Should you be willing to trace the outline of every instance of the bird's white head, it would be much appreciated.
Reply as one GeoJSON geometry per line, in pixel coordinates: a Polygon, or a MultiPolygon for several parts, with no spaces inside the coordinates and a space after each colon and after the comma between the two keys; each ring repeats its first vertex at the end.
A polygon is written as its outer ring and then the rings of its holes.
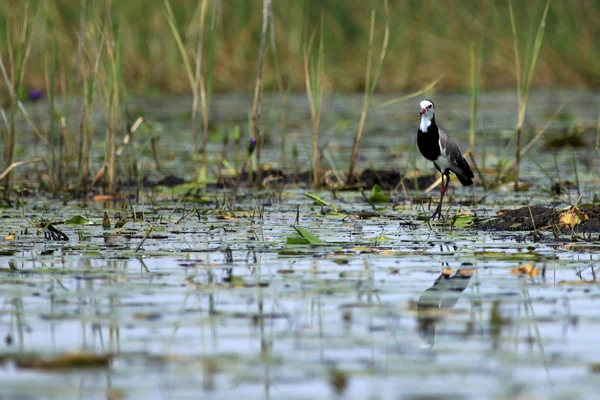
{"type": "Polygon", "coordinates": [[[427,119],[431,119],[433,117],[435,108],[433,103],[429,100],[424,100],[420,102],[420,111],[418,115],[423,117],[423,116],[427,118],[427,119]]]}
{"type": "Polygon", "coordinates": [[[420,102],[420,111],[418,115],[421,116],[420,129],[423,132],[427,132],[432,123],[434,116],[434,110],[435,108],[433,102],[428,100],[424,100],[420,102]]]}

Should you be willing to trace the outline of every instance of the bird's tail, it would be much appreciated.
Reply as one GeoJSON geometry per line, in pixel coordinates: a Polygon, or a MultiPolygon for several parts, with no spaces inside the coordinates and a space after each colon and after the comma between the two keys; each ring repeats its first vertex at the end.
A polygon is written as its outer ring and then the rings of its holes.
{"type": "Polygon", "coordinates": [[[461,182],[462,185],[467,186],[471,186],[473,183],[473,181],[471,177],[465,176],[460,174],[456,174],[457,179],[461,182]]]}

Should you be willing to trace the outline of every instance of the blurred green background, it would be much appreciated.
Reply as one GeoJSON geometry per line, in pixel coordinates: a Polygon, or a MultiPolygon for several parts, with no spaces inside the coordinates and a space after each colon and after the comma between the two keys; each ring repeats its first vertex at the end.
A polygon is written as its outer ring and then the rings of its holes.
{"type": "MultiPolygon", "coordinates": [[[[131,93],[178,93],[191,91],[181,56],[167,22],[165,2],[161,0],[42,0],[38,1],[2,0],[0,11],[0,50],[6,65],[18,59],[18,48],[27,49],[28,61],[23,74],[23,86],[48,88],[50,70],[55,71],[56,84],[60,92],[79,91],[81,79],[93,73],[108,20],[113,30],[112,44],[117,49],[119,69],[124,84],[131,93]],[[32,35],[29,43],[24,31],[32,35]]],[[[399,91],[420,88],[445,73],[440,89],[467,90],[470,80],[469,61],[471,45],[477,49],[483,36],[482,89],[514,88],[516,83],[513,40],[507,0],[393,0],[389,2],[391,27],[389,53],[376,89],[381,92],[399,91]]],[[[341,0],[273,0],[274,38],[270,37],[265,65],[264,84],[267,89],[276,87],[275,60],[271,39],[276,43],[276,52],[284,84],[295,90],[304,90],[303,50],[307,38],[323,21],[325,54],[325,88],[330,91],[351,92],[362,90],[369,42],[369,13],[376,10],[375,54],[379,54],[384,28],[384,2],[380,0],[357,1],[341,0]]],[[[565,87],[598,88],[600,80],[600,0],[553,0],[548,15],[544,40],[532,85],[536,87],[565,87]]],[[[212,89],[218,91],[251,91],[255,84],[262,17],[262,0],[213,0],[207,2],[204,36],[203,69],[212,68],[212,89]]],[[[176,25],[191,60],[195,58],[200,30],[200,11],[203,0],[171,0],[176,25]]],[[[524,55],[535,34],[546,0],[514,0],[514,7],[520,46],[524,55]]]]}

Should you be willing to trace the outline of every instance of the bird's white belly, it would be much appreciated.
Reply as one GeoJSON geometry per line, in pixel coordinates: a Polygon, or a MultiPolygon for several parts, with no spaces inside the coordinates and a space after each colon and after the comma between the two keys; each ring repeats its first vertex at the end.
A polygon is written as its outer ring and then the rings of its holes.
{"type": "Polygon", "coordinates": [[[433,162],[443,173],[447,170],[456,169],[456,165],[452,163],[446,158],[441,155],[434,161],[433,162]]]}

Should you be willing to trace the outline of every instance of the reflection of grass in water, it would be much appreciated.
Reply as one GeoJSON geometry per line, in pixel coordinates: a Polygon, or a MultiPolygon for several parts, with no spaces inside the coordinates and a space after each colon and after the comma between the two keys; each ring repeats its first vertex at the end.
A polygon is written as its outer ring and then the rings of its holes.
{"type": "MultiPolygon", "coordinates": [[[[185,251],[171,255],[168,282],[154,272],[141,274],[136,263],[127,267],[128,261],[103,261],[111,257],[128,258],[129,250],[100,255],[84,268],[77,268],[76,253],[69,253],[67,258],[75,261],[68,275],[90,278],[94,269],[104,272],[103,279],[66,280],[67,292],[57,287],[56,296],[33,299],[23,296],[24,305],[53,303],[58,314],[73,306],[71,298],[84,313],[74,316],[75,322],[81,321],[87,332],[99,326],[85,343],[107,352],[120,350],[115,365],[115,375],[132,365],[131,377],[155,373],[157,366],[169,373],[195,366],[194,376],[218,374],[219,379],[203,381],[207,389],[250,390],[264,380],[265,389],[284,395],[290,392],[281,379],[290,370],[301,375],[300,380],[315,377],[327,383],[330,359],[352,382],[392,377],[423,371],[435,378],[447,376],[445,367],[472,377],[470,370],[483,357],[502,363],[500,370],[505,370],[505,357],[485,352],[479,335],[462,339],[450,334],[441,353],[446,360],[458,359],[457,365],[448,365],[431,358],[424,363],[421,358],[414,359],[409,319],[415,317],[404,310],[406,298],[415,296],[414,277],[411,267],[402,266],[402,262],[442,260],[453,255],[426,255],[431,237],[425,237],[423,228],[397,234],[410,236],[410,245],[403,239],[395,239],[383,245],[412,248],[400,257],[377,258],[377,253],[362,255],[344,248],[338,249],[352,264],[331,264],[324,252],[293,256],[285,260],[272,254],[273,248],[257,246],[259,261],[242,261],[248,242],[248,228],[254,223],[264,223],[276,251],[287,233],[275,233],[282,221],[291,221],[294,213],[286,202],[265,215],[265,222],[241,218],[220,221],[210,214],[209,220],[186,219],[191,234],[193,241],[185,251]],[[271,283],[269,288],[224,283],[222,269],[229,266],[220,252],[230,243],[234,247],[234,273],[249,284],[260,274],[271,283]],[[132,353],[130,327],[137,328],[137,323],[129,317],[141,307],[142,311],[165,313],[162,320],[145,322],[133,333],[136,350],[140,339],[153,353],[132,353]],[[341,302],[355,304],[351,333],[338,339],[340,313],[348,309],[335,306],[341,302]],[[280,301],[292,314],[290,325],[277,327],[273,321],[265,318],[280,301]],[[227,234],[205,232],[210,224],[220,224],[233,230],[227,234]],[[288,262],[288,269],[296,268],[294,274],[272,275],[272,269],[288,262]],[[390,276],[387,270],[397,260],[402,276],[390,276]],[[206,261],[184,270],[176,264],[183,260],[193,263],[197,260],[206,261]],[[246,347],[239,353],[227,345],[236,339],[246,347]],[[338,356],[347,343],[354,353],[347,358],[338,356]],[[241,378],[245,383],[238,388],[229,387],[227,381],[241,378]],[[368,330],[382,324],[386,332],[368,330]],[[255,273],[245,272],[248,267],[257,268],[255,273]],[[314,363],[322,355],[325,363],[314,363]],[[162,295],[171,296],[163,304],[162,295]],[[173,310],[173,320],[165,310],[173,310]],[[193,252],[206,249],[206,254],[193,252]]],[[[302,203],[303,222],[311,229],[321,225],[322,233],[344,226],[334,221],[323,221],[318,209],[312,210],[299,194],[289,200],[291,204],[302,203]]],[[[55,322],[57,346],[76,348],[80,343],[67,343],[59,334],[63,320],[48,321],[35,318],[37,311],[25,308],[26,321],[37,332],[55,322]]],[[[181,226],[176,224],[190,210],[184,203],[173,201],[160,207],[169,230],[181,226]]],[[[506,260],[500,254],[490,255],[480,271],[486,271],[485,284],[494,284],[506,260]]],[[[470,257],[474,254],[466,243],[476,241],[482,236],[444,235],[440,242],[460,241],[462,245],[460,256],[470,257]]],[[[362,230],[363,237],[378,234],[378,223],[359,221],[352,223],[362,230]]],[[[250,214],[257,208],[254,198],[239,202],[234,212],[250,214]]],[[[181,381],[174,390],[202,390],[198,380],[181,381]]],[[[484,288],[484,298],[508,291],[501,281],[497,289],[484,288]]],[[[340,201],[346,209],[357,204],[356,196],[351,204],[348,194],[341,192],[340,201]]],[[[534,380],[527,384],[540,391],[543,385],[534,380]]],[[[493,239],[489,246],[511,245],[506,241],[500,243],[493,239]]],[[[35,279],[35,274],[19,277],[25,282],[35,279]]],[[[540,335],[547,333],[545,324],[540,324],[540,335]]],[[[523,294],[522,301],[539,302],[523,294]]],[[[152,218],[151,205],[146,205],[148,218],[152,218]]],[[[396,224],[381,217],[382,225],[396,224]]],[[[149,252],[141,252],[149,260],[155,261],[149,252]]],[[[100,231],[99,225],[89,228],[89,232],[100,231]]],[[[479,291],[478,282],[474,282],[471,290],[479,291]]],[[[156,245],[168,249],[172,243],[156,245]]],[[[420,271],[431,268],[425,264],[420,271]]],[[[139,221],[138,232],[144,227],[139,221]]],[[[57,262],[65,257],[53,257],[57,262]]],[[[44,274],[39,279],[45,285],[44,274]]],[[[153,380],[147,380],[150,389],[153,380]]]]}
{"type": "Polygon", "coordinates": [[[536,342],[542,358],[542,362],[548,379],[551,383],[550,373],[548,367],[548,362],[547,358],[545,354],[544,347],[543,338],[540,332],[538,324],[536,318],[531,297],[526,283],[522,279],[521,281],[523,286],[522,287],[523,303],[526,315],[529,320],[529,322],[533,327],[535,331],[536,338],[536,342]]]}

